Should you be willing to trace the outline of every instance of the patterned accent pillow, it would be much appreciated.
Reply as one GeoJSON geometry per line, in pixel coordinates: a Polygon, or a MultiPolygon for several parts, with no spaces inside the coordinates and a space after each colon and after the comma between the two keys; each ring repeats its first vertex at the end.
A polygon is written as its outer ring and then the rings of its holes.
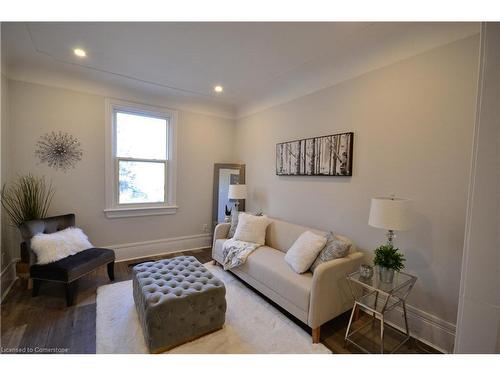
{"type": "Polygon", "coordinates": [[[327,262],[331,260],[345,257],[349,252],[351,244],[345,242],[335,237],[335,235],[330,231],[327,236],[327,241],[325,245],[310,268],[312,273],[321,263],[327,262]]]}
{"type": "MultiPolygon", "coordinates": [[[[237,228],[239,215],[233,210],[231,214],[231,225],[228,234],[227,238],[233,238],[237,228]]],[[[252,213],[250,212],[247,214],[250,214],[256,216],[263,216],[263,212],[259,211],[259,212],[252,213]]]]}
{"type": "Polygon", "coordinates": [[[231,214],[231,225],[228,234],[227,238],[233,238],[238,224],[238,219],[239,215],[233,210],[231,214]]]}

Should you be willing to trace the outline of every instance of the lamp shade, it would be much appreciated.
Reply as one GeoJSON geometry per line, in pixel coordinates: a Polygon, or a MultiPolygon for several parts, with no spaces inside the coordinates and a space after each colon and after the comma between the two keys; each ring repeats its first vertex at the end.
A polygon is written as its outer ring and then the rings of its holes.
{"type": "Polygon", "coordinates": [[[390,197],[381,197],[377,198],[372,198],[369,219],[369,225],[375,227],[390,230],[396,230],[401,231],[409,229],[411,224],[411,217],[410,213],[411,207],[411,200],[409,199],[390,197]]]}
{"type": "Polygon", "coordinates": [[[247,195],[247,189],[246,185],[242,184],[240,185],[229,185],[229,189],[228,196],[229,199],[246,199],[247,195]]]}

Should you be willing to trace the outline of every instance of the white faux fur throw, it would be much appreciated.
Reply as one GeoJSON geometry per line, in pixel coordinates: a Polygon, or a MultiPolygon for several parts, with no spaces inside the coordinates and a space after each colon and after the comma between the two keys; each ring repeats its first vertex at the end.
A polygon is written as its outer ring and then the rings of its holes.
{"type": "Polygon", "coordinates": [[[31,240],[31,247],[37,256],[37,264],[48,264],[93,247],[88,238],[80,228],[71,227],[63,230],[48,234],[41,233],[34,236],[31,240]]]}

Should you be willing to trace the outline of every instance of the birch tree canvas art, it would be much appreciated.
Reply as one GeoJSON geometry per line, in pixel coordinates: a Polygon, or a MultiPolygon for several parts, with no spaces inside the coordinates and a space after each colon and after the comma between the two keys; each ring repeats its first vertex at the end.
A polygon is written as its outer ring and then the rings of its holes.
{"type": "Polygon", "coordinates": [[[352,176],[353,132],[318,137],[280,143],[276,145],[276,174],[284,176],[288,175],[331,176],[352,176]]]}

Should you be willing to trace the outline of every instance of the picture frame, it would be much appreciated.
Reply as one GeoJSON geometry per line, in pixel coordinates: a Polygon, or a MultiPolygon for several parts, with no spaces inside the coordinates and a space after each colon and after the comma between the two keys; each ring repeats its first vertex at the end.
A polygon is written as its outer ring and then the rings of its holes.
{"type": "Polygon", "coordinates": [[[276,176],[343,176],[347,177],[352,176],[354,132],[341,133],[284,142],[276,144],[276,176]]]}

